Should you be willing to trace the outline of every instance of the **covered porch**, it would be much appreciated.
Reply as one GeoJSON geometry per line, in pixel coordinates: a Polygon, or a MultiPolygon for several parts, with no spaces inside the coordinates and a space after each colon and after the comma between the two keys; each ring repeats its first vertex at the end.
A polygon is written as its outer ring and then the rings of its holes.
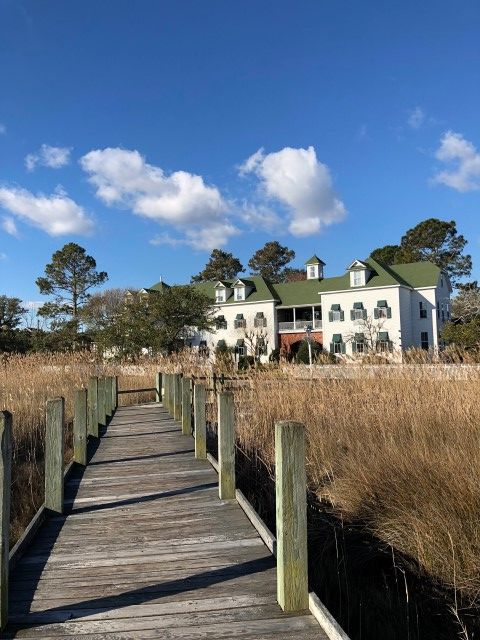
{"type": "Polygon", "coordinates": [[[314,306],[300,306],[284,308],[277,308],[278,332],[284,333],[304,331],[308,326],[313,331],[322,331],[322,312],[321,305],[314,306]]]}

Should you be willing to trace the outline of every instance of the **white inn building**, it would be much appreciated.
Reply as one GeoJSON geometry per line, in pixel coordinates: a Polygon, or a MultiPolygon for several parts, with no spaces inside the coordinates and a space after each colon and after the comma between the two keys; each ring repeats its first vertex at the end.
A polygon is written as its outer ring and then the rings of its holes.
{"type": "MultiPolygon", "coordinates": [[[[373,259],[355,260],[348,266],[345,274],[337,277],[324,277],[325,264],[316,255],[306,262],[306,280],[275,285],[262,277],[242,277],[234,280],[203,283],[194,286],[211,297],[216,319],[216,330],[212,332],[193,332],[190,346],[207,348],[212,352],[223,346],[234,348],[238,356],[259,354],[264,361],[276,347],[285,352],[295,351],[307,333],[326,350],[339,355],[357,353],[373,348],[381,351],[405,349],[410,347],[435,348],[439,346],[441,328],[450,317],[450,302],[451,286],[447,275],[431,262],[420,262],[388,266],[373,259]]],[[[169,286],[161,282],[149,288],[157,291],[169,286]]]]}

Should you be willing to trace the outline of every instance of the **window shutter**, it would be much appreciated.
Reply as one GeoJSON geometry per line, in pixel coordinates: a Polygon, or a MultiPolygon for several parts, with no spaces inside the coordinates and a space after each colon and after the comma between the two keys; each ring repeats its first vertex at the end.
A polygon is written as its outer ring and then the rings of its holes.
{"type": "Polygon", "coordinates": [[[380,309],[376,308],[374,310],[374,319],[378,319],[379,317],[379,310],[380,309]]]}
{"type": "Polygon", "coordinates": [[[388,307],[387,310],[387,318],[391,318],[392,316],[392,311],[390,307],[388,307]]]}
{"type": "Polygon", "coordinates": [[[341,344],[341,353],[344,354],[346,353],[346,345],[343,341],[341,344]]]}
{"type": "Polygon", "coordinates": [[[330,343],[330,353],[333,354],[334,354],[334,344],[332,343],[330,343]]]}
{"type": "Polygon", "coordinates": [[[333,322],[333,312],[331,311],[328,312],[329,321],[332,322],[333,322]]]}
{"type": "Polygon", "coordinates": [[[355,312],[352,308],[352,310],[350,310],[350,316],[352,321],[355,320],[355,312]]]}
{"type": "Polygon", "coordinates": [[[344,311],[340,311],[340,321],[344,321],[344,311]]]}
{"type": "Polygon", "coordinates": [[[363,309],[362,316],[365,321],[367,318],[367,310],[365,309],[363,309]]]}
{"type": "Polygon", "coordinates": [[[353,341],[352,344],[352,353],[356,353],[357,351],[357,345],[355,341],[353,341]]]}

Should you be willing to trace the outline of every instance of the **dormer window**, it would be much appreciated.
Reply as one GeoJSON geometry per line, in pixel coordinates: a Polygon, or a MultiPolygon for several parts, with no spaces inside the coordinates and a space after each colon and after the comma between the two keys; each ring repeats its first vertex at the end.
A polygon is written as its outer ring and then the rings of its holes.
{"type": "Polygon", "coordinates": [[[218,281],[215,287],[215,301],[217,304],[226,302],[226,301],[231,294],[231,285],[227,282],[218,281]]]}
{"type": "Polygon", "coordinates": [[[354,260],[351,264],[347,269],[350,273],[350,287],[358,287],[365,286],[367,282],[370,271],[368,265],[358,260],[354,260]]]}
{"type": "Polygon", "coordinates": [[[234,301],[243,301],[249,296],[251,292],[255,290],[253,282],[248,280],[242,280],[238,279],[233,286],[234,290],[234,301]]]}
{"type": "Polygon", "coordinates": [[[223,290],[216,290],[215,295],[215,299],[216,303],[226,302],[225,301],[225,291],[223,290]]]}
{"type": "Polygon", "coordinates": [[[241,301],[245,300],[245,287],[236,287],[235,290],[235,300],[237,301],[241,301]]]}

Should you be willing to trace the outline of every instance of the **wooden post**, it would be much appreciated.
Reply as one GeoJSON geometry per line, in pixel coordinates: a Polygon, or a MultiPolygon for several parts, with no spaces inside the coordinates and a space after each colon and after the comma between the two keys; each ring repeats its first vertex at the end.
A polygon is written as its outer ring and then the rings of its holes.
{"type": "Polygon", "coordinates": [[[112,402],[113,414],[116,410],[118,405],[118,376],[113,376],[112,379],[112,402]]]}
{"type": "Polygon", "coordinates": [[[45,452],[45,507],[57,513],[63,513],[64,477],[63,479],[64,470],[64,406],[65,402],[63,397],[59,397],[51,400],[47,400],[46,411],[46,429],[45,452]]]}
{"type": "Polygon", "coordinates": [[[194,384],[194,418],[195,440],[195,457],[201,459],[206,458],[206,390],[204,384],[194,384]]]}
{"type": "Polygon", "coordinates": [[[11,483],[12,445],[12,416],[7,410],[0,412],[0,631],[4,629],[8,620],[9,571],[9,551],[11,483]]]}
{"type": "Polygon", "coordinates": [[[98,379],[98,398],[97,403],[98,415],[98,421],[99,427],[107,427],[106,412],[106,380],[103,376],[98,379]]]}
{"type": "Polygon", "coordinates": [[[184,377],[182,380],[182,435],[191,435],[191,419],[192,415],[191,408],[191,379],[184,377]]]}
{"type": "Polygon", "coordinates": [[[173,416],[175,420],[180,421],[182,413],[182,378],[181,374],[174,374],[174,399],[173,416]]]}
{"type": "Polygon", "coordinates": [[[277,557],[277,599],[283,610],[290,612],[308,609],[309,600],[308,595],[307,525],[306,500],[305,439],[305,426],[299,422],[282,421],[275,424],[276,497],[277,557]]]}
{"type": "Polygon", "coordinates": [[[88,434],[98,438],[98,426],[99,422],[98,413],[98,377],[94,376],[89,379],[88,388],[88,434]]]}
{"type": "Polygon", "coordinates": [[[111,403],[112,395],[112,377],[108,375],[105,379],[105,405],[106,423],[107,425],[112,415],[112,401],[111,403]]]}
{"type": "Polygon", "coordinates": [[[158,403],[162,402],[162,373],[157,371],[156,376],[156,402],[158,403]]]}
{"type": "Polygon", "coordinates": [[[74,461],[84,466],[87,464],[87,452],[86,448],[87,438],[87,389],[78,389],[75,391],[74,404],[74,427],[73,431],[74,449],[74,461]]]}
{"type": "Polygon", "coordinates": [[[232,392],[220,392],[218,395],[218,440],[219,484],[219,497],[226,500],[235,498],[235,444],[234,421],[234,398],[232,392]]]}

